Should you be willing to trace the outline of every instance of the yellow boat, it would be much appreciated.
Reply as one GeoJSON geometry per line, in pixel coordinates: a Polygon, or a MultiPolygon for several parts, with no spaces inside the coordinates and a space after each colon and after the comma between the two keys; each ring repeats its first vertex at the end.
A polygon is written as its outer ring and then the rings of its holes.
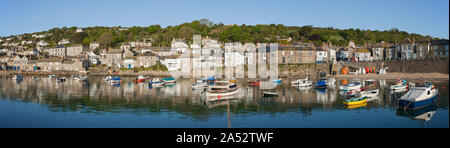
{"type": "Polygon", "coordinates": [[[347,99],[342,102],[346,105],[350,105],[348,106],[353,105],[363,104],[367,102],[367,97],[356,97],[348,99],[347,99]]]}
{"type": "Polygon", "coordinates": [[[367,106],[367,101],[366,103],[353,105],[347,105],[347,108],[350,109],[356,108],[363,107],[367,106]]]}

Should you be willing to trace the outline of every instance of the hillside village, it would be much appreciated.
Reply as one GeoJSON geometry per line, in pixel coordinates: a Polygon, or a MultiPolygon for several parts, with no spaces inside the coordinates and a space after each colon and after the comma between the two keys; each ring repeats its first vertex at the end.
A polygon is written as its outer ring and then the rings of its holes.
{"type": "MultiPolygon", "coordinates": [[[[62,39],[56,46],[52,46],[44,40],[27,40],[11,41],[11,38],[1,39],[0,42],[1,47],[0,52],[0,69],[6,71],[71,71],[76,72],[89,70],[89,67],[106,67],[114,70],[125,69],[148,68],[157,65],[165,67],[157,70],[172,71],[180,70],[184,63],[180,55],[188,53],[199,58],[193,59],[193,68],[212,69],[215,65],[216,67],[227,66],[244,66],[252,63],[256,57],[270,58],[269,50],[263,55],[252,55],[245,48],[256,45],[252,43],[244,43],[237,42],[231,43],[235,49],[232,49],[233,53],[228,53],[224,52],[226,43],[221,42],[208,36],[203,38],[199,35],[194,35],[192,39],[201,41],[199,42],[190,44],[183,38],[173,38],[169,47],[153,46],[151,40],[141,41],[143,40],[121,43],[119,48],[106,48],[97,42],[90,42],[88,46],[81,44],[71,44],[71,38],[62,39]],[[223,58],[212,58],[214,53],[221,53],[223,58]],[[226,60],[230,57],[235,57],[242,60],[226,60]],[[31,43],[33,48],[29,48],[31,43]]],[[[381,42],[373,44],[356,45],[354,41],[350,41],[347,46],[337,46],[328,41],[321,44],[321,46],[317,46],[310,42],[295,41],[290,37],[278,37],[278,64],[285,64],[333,63],[346,62],[359,62],[405,60],[427,59],[440,58],[448,58],[448,40],[418,40],[407,38],[396,43],[381,42]]],[[[36,39],[52,36],[52,34],[33,34],[32,37],[36,39]]],[[[264,46],[269,49],[269,44],[263,44],[257,43],[256,47],[264,46]]],[[[75,31],[79,33],[83,32],[83,28],[79,28],[75,31]]]]}

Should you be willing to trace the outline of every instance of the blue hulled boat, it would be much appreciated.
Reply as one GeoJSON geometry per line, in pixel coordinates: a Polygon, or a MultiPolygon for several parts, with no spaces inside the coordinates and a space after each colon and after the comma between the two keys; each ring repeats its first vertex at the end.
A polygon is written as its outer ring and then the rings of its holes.
{"type": "Polygon", "coordinates": [[[435,89],[434,84],[430,86],[416,87],[412,89],[398,100],[398,105],[400,108],[407,109],[413,109],[413,110],[422,108],[433,103],[437,97],[438,91],[439,90],[435,89]]]}

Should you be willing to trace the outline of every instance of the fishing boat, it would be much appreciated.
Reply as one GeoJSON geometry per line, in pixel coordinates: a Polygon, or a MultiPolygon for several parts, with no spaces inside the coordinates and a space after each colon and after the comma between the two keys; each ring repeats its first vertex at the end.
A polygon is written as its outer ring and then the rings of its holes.
{"type": "Polygon", "coordinates": [[[342,91],[348,91],[359,90],[361,89],[361,85],[360,82],[352,82],[350,83],[345,85],[339,86],[339,89],[342,91]]]}
{"type": "Polygon", "coordinates": [[[314,88],[319,89],[326,89],[328,85],[327,85],[325,81],[319,81],[315,83],[314,88]]]}
{"type": "Polygon", "coordinates": [[[203,83],[198,83],[192,84],[192,89],[203,89],[207,87],[207,83],[205,82],[201,82],[203,83]]]}
{"type": "Polygon", "coordinates": [[[215,101],[223,99],[222,97],[228,98],[235,98],[229,96],[234,96],[238,94],[239,93],[239,89],[236,87],[232,87],[233,84],[225,82],[216,82],[215,85],[211,86],[209,86],[206,92],[207,101],[215,101]]]}
{"type": "Polygon", "coordinates": [[[139,75],[141,76],[138,76],[135,80],[136,83],[143,82],[145,82],[147,78],[145,76],[139,75]]]}
{"type": "Polygon", "coordinates": [[[17,81],[22,81],[23,80],[23,76],[21,75],[14,75],[12,79],[12,80],[17,81]]]}
{"type": "Polygon", "coordinates": [[[278,96],[278,93],[274,92],[263,92],[263,97],[273,97],[278,96]]]}
{"type": "Polygon", "coordinates": [[[149,81],[149,85],[153,86],[151,87],[156,87],[163,86],[164,85],[164,81],[163,81],[158,78],[155,78],[151,81],[149,81]]]}
{"type": "Polygon", "coordinates": [[[291,83],[293,86],[304,87],[312,86],[312,82],[308,80],[310,79],[308,78],[304,78],[306,79],[299,79],[295,81],[291,82],[291,83]]]}
{"type": "Polygon", "coordinates": [[[122,79],[120,77],[116,76],[114,77],[113,77],[108,81],[111,83],[121,83],[122,81],[122,79]]]}
{"type": "Polygon", "coordinates": [[[413,109],[413,110],[421,108],[428,105],[432,104],[437,97],[438,91],[434,86],[433,84],[430,88],[430,86],[426,87],[416,87],[410,90],[398,100],[398,105],[400,108],[409,109],[413,109]]]}
{"type": "Polygon", "coordinates": [[[172,77],[166,77],[168,78],[163,78],[162,81],[164,81],[165,84],[172,83],[176,83],[176,79],[172,77]]]}
{"type": "Polygon", "coordinates": [[[346,99],[342,102],[346,105],[355,105],[367,103],[367,97],[358,96],[356,95],[357,96],[352,96],[347,99],[346,99]]]}
{"type": "Polygon", "coordinates": [[[363,91],[360,93],[361,97],[366,97],[370,98],[377,97],[379,92],[379,89],[374,89],[376,90],[367,90],[363,91]]]}

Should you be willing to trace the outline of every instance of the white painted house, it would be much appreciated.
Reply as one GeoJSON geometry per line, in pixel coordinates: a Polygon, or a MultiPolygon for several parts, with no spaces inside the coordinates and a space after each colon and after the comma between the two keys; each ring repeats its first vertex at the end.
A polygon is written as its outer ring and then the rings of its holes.
{"type": "Polygon", "coordinates": [[[358,61],[372,61],[371,54],[370,56],[371,52],[367,49],[363,48],[358,49],[355,53],[355,60],[358,61]]]}
{"type": "Polygon", "coordinates": [[[327,60],[328,58],[328,52],[323,50],[319,50],[317,51],[316,52],[316,63],[323,63],[329,61],[327,60]]]}

